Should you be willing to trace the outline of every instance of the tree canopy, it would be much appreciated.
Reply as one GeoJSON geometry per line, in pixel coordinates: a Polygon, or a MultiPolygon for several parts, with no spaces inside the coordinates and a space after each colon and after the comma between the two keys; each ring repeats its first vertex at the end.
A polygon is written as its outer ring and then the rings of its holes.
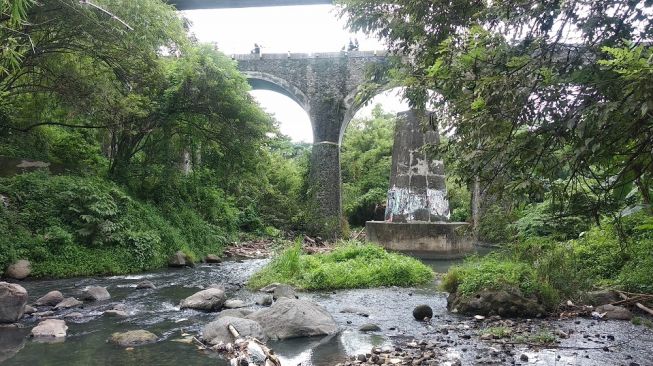
{"type": "Polygon", "coordinates": [[[416,105],[422,105],[427,96],[426,89],[436,90],[444,97],[438,101],[449,116],[441,121],[449,138],[445,147],[454,157],[447,166],[468,182],[479,176],[486,192],[491,190],[517,192],[530,195],[557,189],[557,198],[571,197],[578,192],[592,197],[594,211],[613,211],[624,204],[624,200],[635,183],[646,206],[650,204],[649,182],[653,171],[653,70],[650,42],[653,37],[653,1],[614,0],[598,1],[441,1],[343,0],[340,12],[352,30],[374,34],[386,41],[391,51],[403,56],[396,68],[409,88],[407,94],[416,105]]]}

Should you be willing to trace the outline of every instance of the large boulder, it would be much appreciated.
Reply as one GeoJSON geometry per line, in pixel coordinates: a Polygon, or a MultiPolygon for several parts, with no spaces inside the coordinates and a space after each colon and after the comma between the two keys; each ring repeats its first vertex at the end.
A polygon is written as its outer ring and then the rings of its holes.
{"type": "Polygon", "coordinates": [[[198,292],[181,301],[180,306],[181,309],[186,308],[208,311],[219,311],[226,300],[224,289],[214,288],[210,288],[198,292]]]}
{"type": "Polygon", "coordinates": [[[87,301],[102,301],[109,300],[111,297],[109,293],[105,287],[97,286],[90,286],[83,290],[81,295],[81,299],[87,301]]]}
{"type": "Polygon", "coordinates": [[[273,292],[273,300],[277,300],[281,298],[286,298],[297,299],[298,297],[294,289],[290,286],[286,284],[281,284],[277,285],[273,292]]]}
{"type": "Polygon", "coordinates": [[[6,269],[5,273],[5,277],[21,280],[29,276],[31,272],[31,263],[27,260],[19,260],[12,264],[6,269]]]}
{"type": "Polygon", "coordinates": [[[612,320],[631,320],[633,316],[631,312],[627,309],[625,307],[612,305],[610,303],[605,305],[601,305],[596,308],[596,312],[603,315],[602,318],[612,320]]]}
{"type": "Polygon", "coordinates": [[[193,262],[186,254],[181,251],[177,251],[169,257],[168,261],[168,265],[171,267],[179,267],[192,266],[193,262]]]}
{"type": "Polygon", "coordinates": [[[54,306],[58,304],[64,300],[64,298],[63,294],[59,291],[58,290],[54,290],[49,292],[43,296],[36,300],[35,305],[38,306],[54,306]]]}
{"type": "Polygon", "coordinates": [[[25,306],[28,299],[28,294],[25,288],[19,285],[5,282],[0,282],[0,323],[13,323],[19,320],[23,315],[25,306]]]}
{"type": "Polygon", "coordinates": [[[233,343],[235,339],[227,327],[231,325],[237,330],[241,337],[250,336],[258,339],[264,343],[267,339],[267,338],[260,324],[253,320],[236,317],[226,316],[222,316],[202,328],[202,338],[210,344],[214,345],[221,342],[226,343],[233,343]]]}
{"type": "Polygon", "coordinates": [[[519,289],[513,288],[514,289],[490,290],[482,290],[474,294],[468,296],[464,296],[457,293],[451,293],[447,300],[447,307],[450,311],[462,314],[491,316],[496,315],[504,317],[537,317],[545,314],[545,307],[535,298],[524,296],[519,289]]]}
{"type": "Polygon", "coordinates": [[[247,318],[258,322],[263,328],[267,336],[271,339],[283,339],[333,334],[337,332],[337,326],[332,316],[321,306],[312,302],[305,300],[285,298],[281,298],[270,307],[260,310],[251,314],[247,318]]]}
{"type": "Polygon", "coordinates": [[[136,284],[136,289],[156,289],[156,287],[153,282],[152,282],[148,280],[144,280],[136,284]]]}
{"type": "Polygon", "coordinates": [[[142,345],[151,343],[155,343],[158,339],[156,335],[148,331],[144,330],[135,330],[121,333],[113,333],[111,337],[109,338],[109,342],[121,346],[126,347],[130,347],[142,345]]]}
{"type": "Polygon", "coordinates": [[[40,322],[37,326],[32,329],[31,334],[32,337],[37,338],[46,339],[44,340],[59,338],[66,338],[66,332],[68,328],[64,320],[56,319],[48,319],[40,322]]]}

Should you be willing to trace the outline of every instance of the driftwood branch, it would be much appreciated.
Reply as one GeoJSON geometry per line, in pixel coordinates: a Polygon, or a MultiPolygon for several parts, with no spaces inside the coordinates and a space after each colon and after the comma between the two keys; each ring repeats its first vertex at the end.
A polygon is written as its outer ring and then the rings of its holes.
{"type": "MultiPolygon", "coordinates": [[[[653,315],[653,310],[645,306],[639,302],[635,302],[634,304],[635,306],[651,315],[653,315]]],[[[622,292],[618,292],[620,296],[625,301],[631,300],[631,298],[630,298],[622,292]]]]}

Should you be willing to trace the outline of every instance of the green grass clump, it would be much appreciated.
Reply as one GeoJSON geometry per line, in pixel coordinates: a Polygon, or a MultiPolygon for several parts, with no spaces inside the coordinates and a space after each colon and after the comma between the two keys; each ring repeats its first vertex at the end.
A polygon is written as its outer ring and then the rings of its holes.
{"type": "Polygon", "coordinates": [[[513,331],[509,328],[504,326],[499,326],[495,327],[489,327],[481,331],[481,335],[487,334],[491,335],[493,338],[497,339],[504,338],[508,338],[511,336],[512,332],[513,331]]]}
{"type": "Polygon", "coordinates": [[[526,296],[535,296],[548,308],[554,307],[559,300],[558,292],[539,277],[534,267],[528,263],[503,258],[497,255],[489,255],[484,258],[472,257],[460,266],[452,267],[443,279],[442,288],[448,292],[468,296],[485,289],[489,290],[518,289],[526,296]]]}
{"type": "Polygon", "coordinates": [[[356,288],[363,288],[385,286],[412,286],[425,284],[432,280],[434,275],[431,269],[415,259],[399,254],[389,253],[379,246],[372,244],[364,244],[354,241],[340,243],[331,253],[312,255],[301,254],[301,245],[298,243],[282,252],[265,267],[254,275],[248,282],[249,287],[257,289],[274,282],[286,283],[301,289],[312,290],[356,288]]]}

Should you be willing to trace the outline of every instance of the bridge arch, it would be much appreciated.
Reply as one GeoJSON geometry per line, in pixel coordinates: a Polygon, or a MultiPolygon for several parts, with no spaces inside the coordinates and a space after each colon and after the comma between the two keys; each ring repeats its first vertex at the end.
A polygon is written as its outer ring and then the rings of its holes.
{"type": "Polygon", "coordinates": [[[306,112],[310,114],[310,107],[309,98],[299,89],[287,81],[281,78],[268,73],[253,71],[243,71],[242,73],[244,74],[253,90],[267,90],[277,92],[290,98],[301,106],[306,112]]]}

